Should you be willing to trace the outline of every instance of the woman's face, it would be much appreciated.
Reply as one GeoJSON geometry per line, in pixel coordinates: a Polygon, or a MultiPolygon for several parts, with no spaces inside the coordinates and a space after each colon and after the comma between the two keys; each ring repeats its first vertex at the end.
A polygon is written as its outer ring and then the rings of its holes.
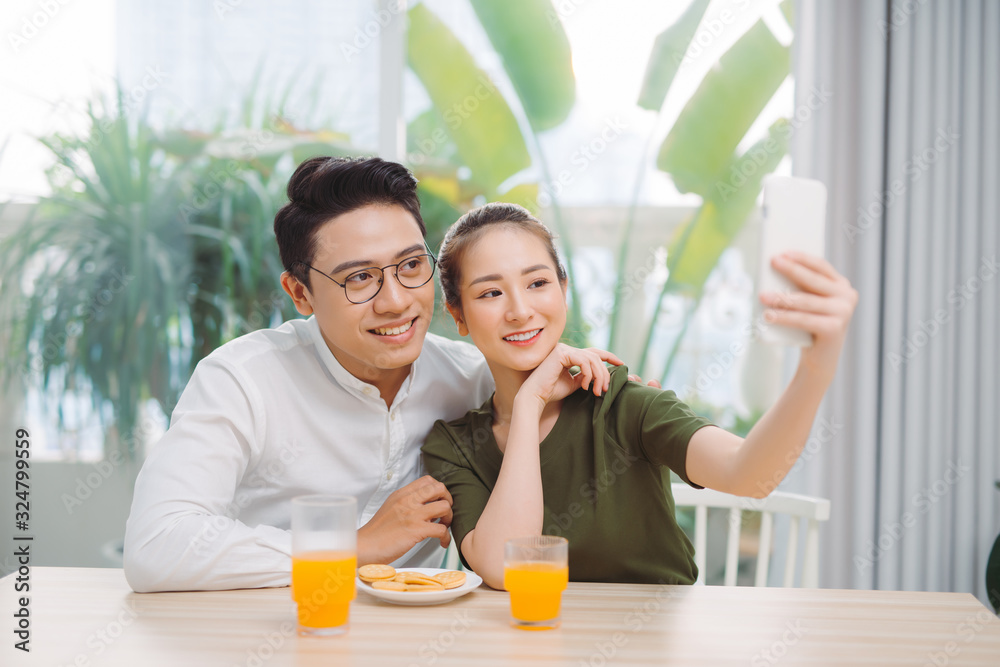
{"type": "Polygon", "coordinates": [[[560,284],[555,266],[543,241],[531,232],[513,227],[499,226],[487,232],[465,249],[460,266],[461,283],[460,288],[462,310],[449,308],[463,336],[469,334],[492,367],[498,366],[520,371],[530,371],[537,367],[559,342],[566,323],[567,308],[564,285],[560,284]]]}

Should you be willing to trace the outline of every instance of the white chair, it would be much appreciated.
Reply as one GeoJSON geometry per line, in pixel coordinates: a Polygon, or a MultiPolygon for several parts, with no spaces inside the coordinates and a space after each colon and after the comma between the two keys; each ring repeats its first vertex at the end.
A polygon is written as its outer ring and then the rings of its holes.
{"type": "Polygon", "coordinates": [[[754,511],[762,513],[754,586],[767,586],[774,514],[785,514],[791,517],[788,538],[783,586],[792,587],[796,566],[799,526],[802,519],[807,523],[801,582],[801,587],[814,588],[818,586],[819,522],[828,520],[830,515],[830,500],[777,491],[762,499],[736,496],[709,489],[698,490],[684,483],[672,483],[672,491],[676,508],[695,507],[695,559],[699,572],[699,582],[703,582],[706,558],[707,509],[712,508],[729,509],[728,531],[724,582],[728,587],[736,584],[738,566],[739,544],[743,511],[754,511]]]}

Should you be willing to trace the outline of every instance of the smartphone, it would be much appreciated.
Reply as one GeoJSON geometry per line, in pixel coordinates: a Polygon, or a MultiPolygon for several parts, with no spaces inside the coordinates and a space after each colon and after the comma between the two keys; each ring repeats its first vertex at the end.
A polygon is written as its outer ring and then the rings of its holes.
{"type": "MultiPolygon", "coordinates": [[[[793,250],[824,257],[827,189],[822,182],[811,179],[770,175],[764,179],[759,271],[757,282],[757,294],[770,291],[787,293],[799,290],[785,277],[772,268],[771,261],[776,255],[793,250]]],[[[763,309],[758,299],[755,304],[756,321],[759,325],[761,340],[768,343],[808,347],[812,345],[812,336],[807,332],[766,322],[762,316],[763,309]]]]}

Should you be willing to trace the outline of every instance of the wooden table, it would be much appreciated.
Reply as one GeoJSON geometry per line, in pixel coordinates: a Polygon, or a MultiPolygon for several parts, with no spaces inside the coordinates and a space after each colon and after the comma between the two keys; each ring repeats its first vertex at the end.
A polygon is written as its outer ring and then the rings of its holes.
{"type": "Polygon", "coordinates": [[[322,665],[407,666],[538,664],[592,665],[797,665],[1000,665],[1000,620],[969,594],[802,589],[699,587],[572,583],[563,596],[563,628],[542,632],[527,632],[508,627],[508,595],[484,587],[447,604],[407,608],[382,602],[360,591],[351,611],[351,629],[346,636],[320,640],[295,636],[295,610],[287,588],[214,592],[135,594],[128,588],[121,569],[37,568],[30,572],[30,655],[13,648],[12,619],[19,605],[13,574],[0,581],[0,616],[4,618],[0,666],[181,665],[265,667],[322,665]]]}

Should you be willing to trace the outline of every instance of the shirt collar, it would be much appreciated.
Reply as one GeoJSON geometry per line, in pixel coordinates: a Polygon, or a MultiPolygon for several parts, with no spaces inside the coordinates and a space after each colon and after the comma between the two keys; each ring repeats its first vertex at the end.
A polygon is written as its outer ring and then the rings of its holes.
{"type": "MultiPolygon", "coordinates": [[[[308,323],[318,355],[337,383],[352,392],[376,399],[380,399],[380,392],[377,387],[356,377],[344,368],[329,348],[324,338],[314,315],[309,317],[308,323]]],[[[394,401],[394,406],[408,395],[410,388],[413,384],[413,379],[417,372],[417,367],[421,360],[419,356],[417,360],[412,364],[410,372],[400,389],[394,401]]]]}
{"type": "Polygon", "coordinates": [[[315,346],[319,357],[336,382],[345,388],[364,395],[379,398],[379,392],[375,386],[359,379],[346,370],[335,357],[324,339],[315,316],[309,316],[308,322],[315,346]]]}

